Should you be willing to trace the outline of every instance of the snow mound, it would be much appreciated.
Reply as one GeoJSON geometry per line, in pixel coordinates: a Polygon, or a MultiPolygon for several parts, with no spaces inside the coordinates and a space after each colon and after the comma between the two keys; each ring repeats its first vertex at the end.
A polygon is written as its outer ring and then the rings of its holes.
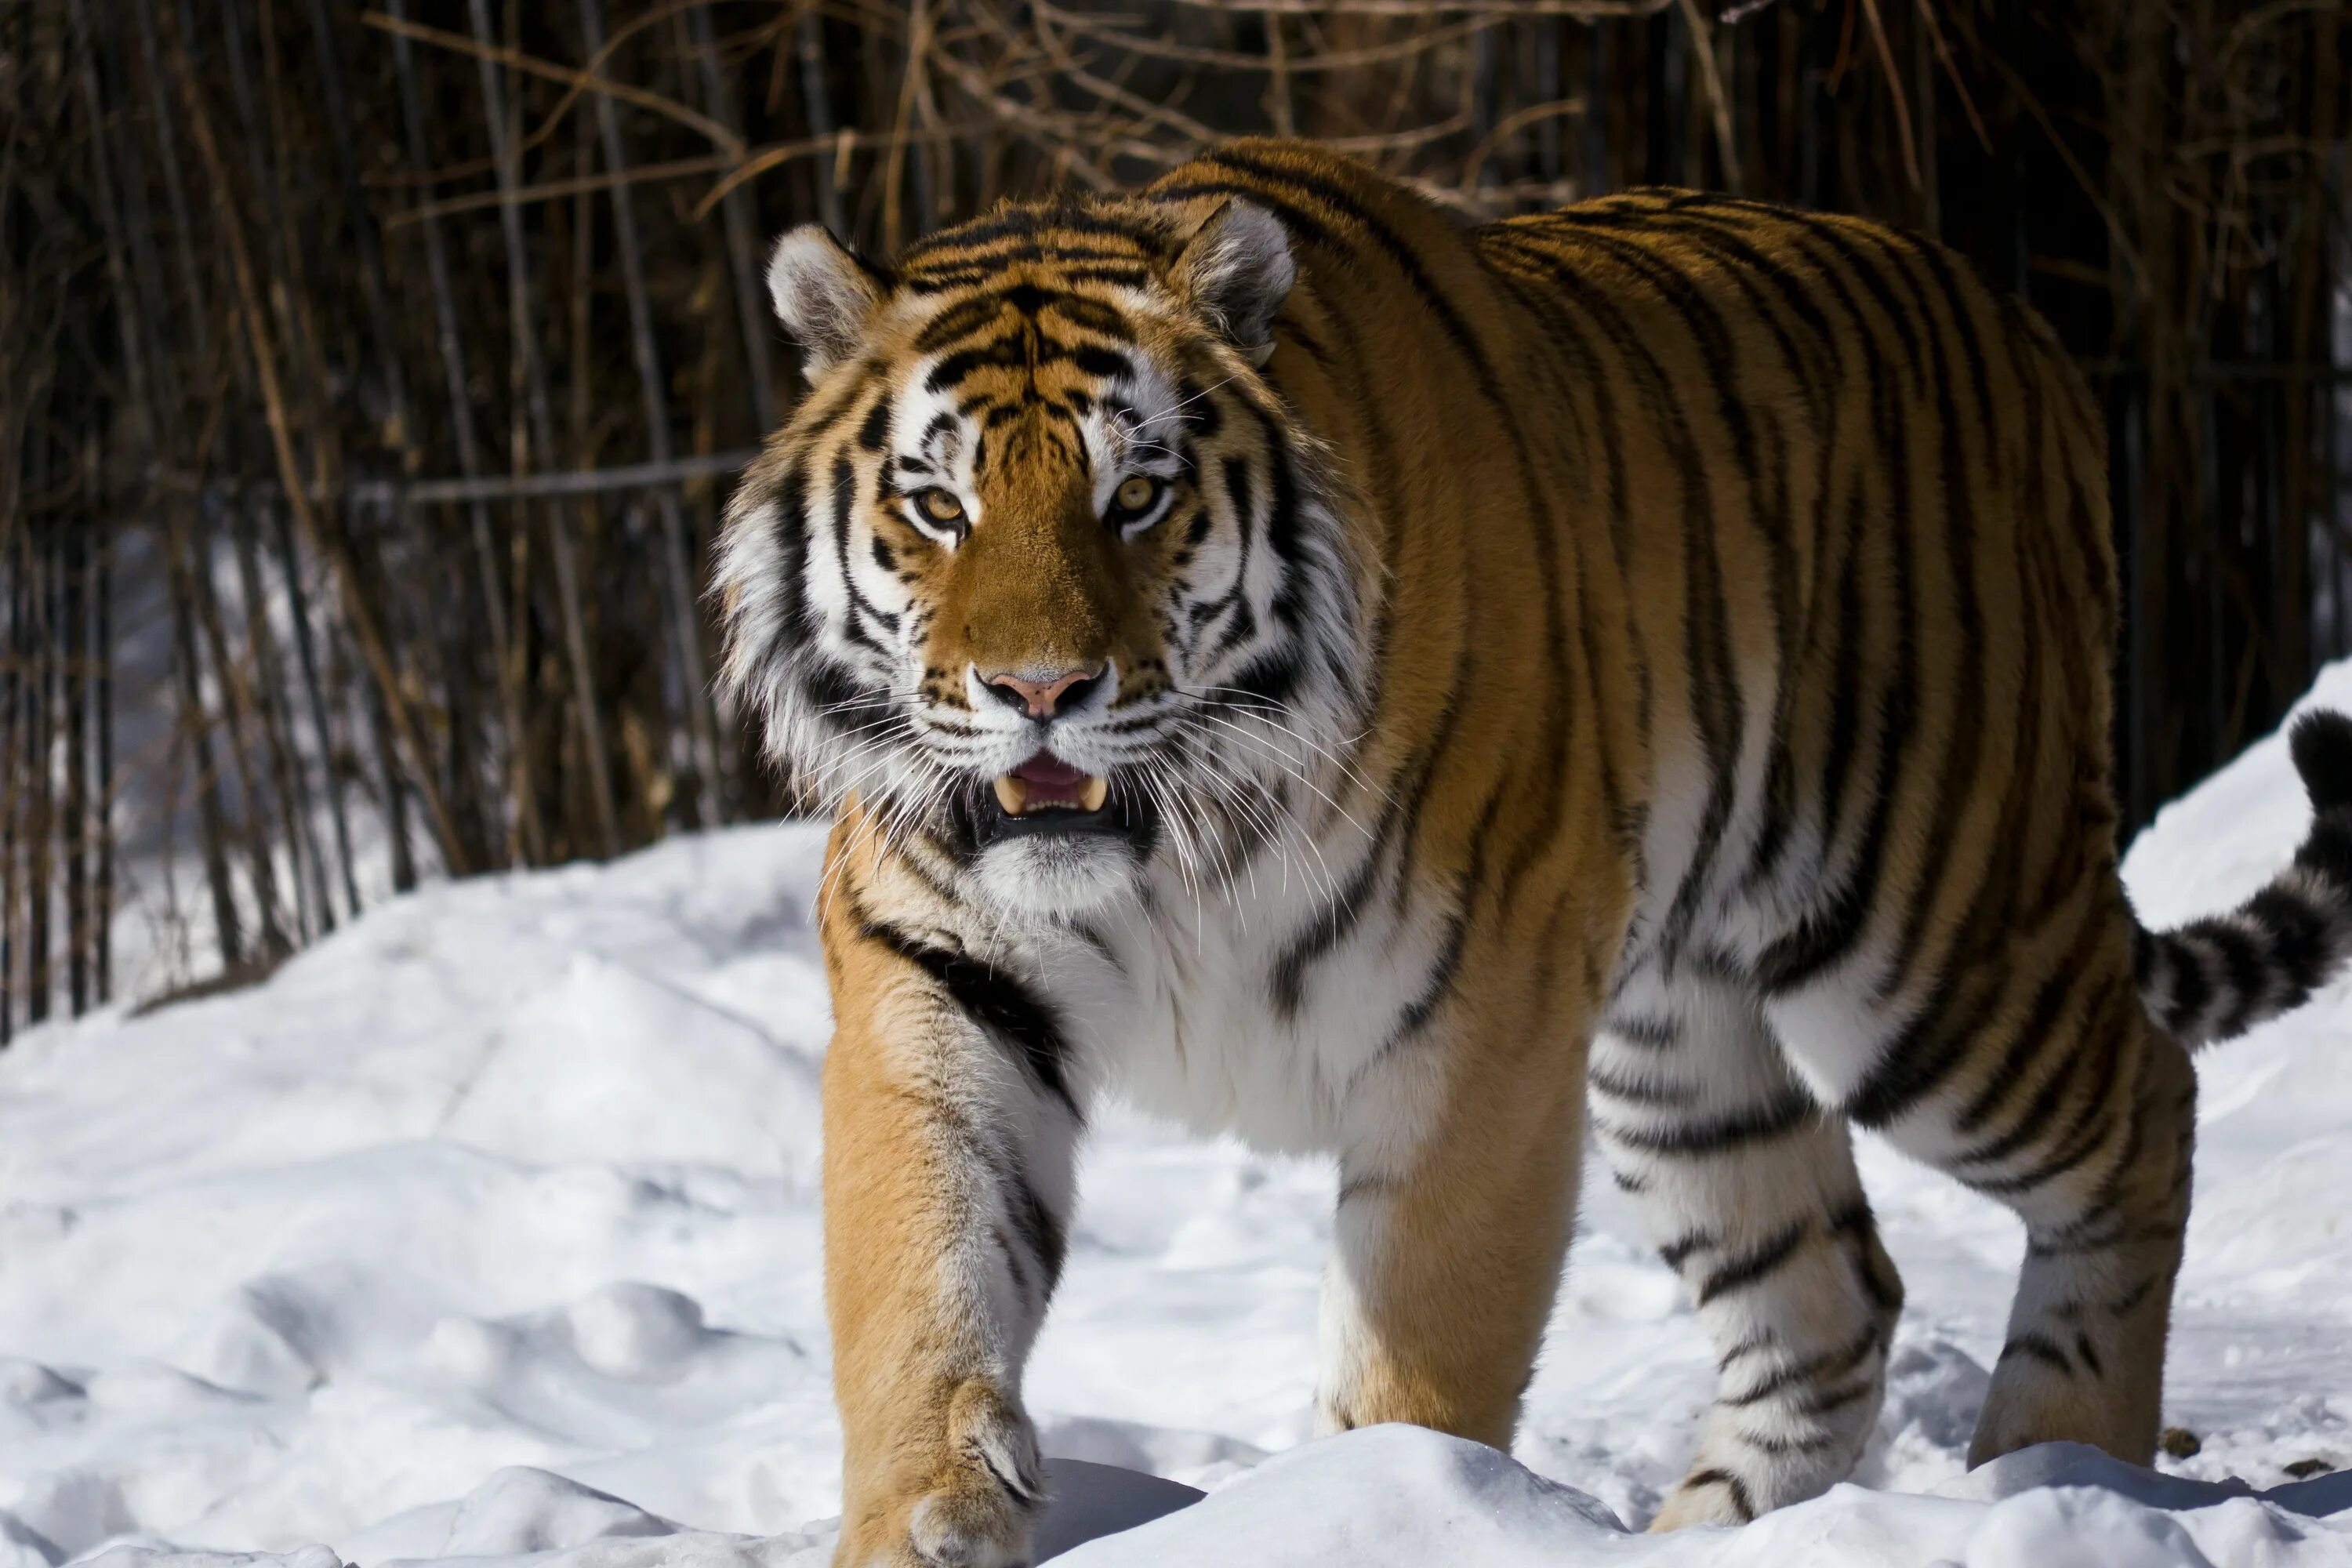
{"type": "Polygon", "coordinates": [[[1130,1568],[1244,1560],[1260,1568],[1566,1568],[1599,1564],[1888,1568],[1893,1564],[1967,1563],[1971,1568],[2157,1568],[2160,1565],[2338,1564],[2352,1561],[2352,1486],[2293,1485],[2257,1497],[2248,1488],[2168,1479],[2077,1445],[2051,1445],[2011,1456],[1927,1496],[1882,1493],[1850,1485],[1735,1531],[1712,1527],[1637,1539],[1596,1499],[1533,1473],[1492,1448],[1416,1428],[1381,1426],[1307,1446],[1270,1460],[1189,1510],[1084,1547],[1061,1559],[1070,1568],[1130,1568]]]}
{"type": "MultiPolygon", "coordinates": [[[[816,1082],[830,1021],[812,918],[823,832],[786,824],[681,839],[617,863],[438,886],[384,904],[250,991],[34,1031],[0,1057],[0,1568],[471,1563],[823,1565],[841,1480],[820,1282],[816,1082]]],[[[2352,1564],[2352,994],[2339,984],[2305,1009],[2202,1057],[2197,1194],[2166,1394],[2176,1454],[2148,1472],[2075,1449],[2038,1450],[1966,1475],[1962,1457],[2001,1337],[2022,1234],[2007,1214],[1864,1140],[1864,1174],[1909,1294],[1883,1417],[1853,1485],[1742,1531],[1635,1536],[1687,1461],[1714,1366],[1681,1292],[1607,1181],[1588,1179],[1579,1237],[1512,1457],[1423,1432],[1381,1428],[1306,1446],[1332,1172],[1107,1117],[1090,1143],[1068,1267],[1026,1386],[1057,1492],[1040,1545],[1076,1563],[1580,1563],[2352,1564]]],[[[2125,873],[2143,916],[2159,925],[2231,905],[2285,863],[2308,818],[2282,741],[2273,738],[2165,812],[2131,848],[2125,873]]],[[[2311,700],[2352,710],[2352,665],[2326,670],[2311,700]]]]}

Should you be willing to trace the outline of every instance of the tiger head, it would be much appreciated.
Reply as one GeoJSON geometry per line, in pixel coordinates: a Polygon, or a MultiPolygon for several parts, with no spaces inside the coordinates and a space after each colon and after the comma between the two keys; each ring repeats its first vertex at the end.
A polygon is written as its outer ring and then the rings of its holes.
{"type": "Polygon", "coordinates": [[[1272,214],[1245,201],[1131,199],[1079,205],[1010,205],[921,243],[887,268],[865,261],[813,225],[782,236],[768,272],[775,309],[803,351],[810,392],[730,500],[715,584],[728,631],[725,684],[762,716],[770,753],[829,810],[854,799],[880,832],[919,829],[950,848],[980,893],[1007,910],[1076,913],[1136,889],[1157,856],[1197,883],[1253,853],[1253,839],[1276,833],[1360,722],[1360,585],[1327,462],[1264,372],[1296,270],[1285,229],[1272,214]]]}

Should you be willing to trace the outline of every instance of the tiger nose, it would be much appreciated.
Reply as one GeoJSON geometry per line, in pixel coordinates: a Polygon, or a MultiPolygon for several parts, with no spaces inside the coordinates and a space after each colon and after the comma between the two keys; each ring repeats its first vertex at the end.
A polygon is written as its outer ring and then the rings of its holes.
{"type": "Polygon", "coordinates": [[[1104,671],[1099,665],[1094,669],[1069,668],[1043,679],[1032,679],[1007,671],[986,676],[986,685],[999,700],[1037,720],[1054,717],[1058,707],[1075,705],[1088,694],[1104,671]]]}

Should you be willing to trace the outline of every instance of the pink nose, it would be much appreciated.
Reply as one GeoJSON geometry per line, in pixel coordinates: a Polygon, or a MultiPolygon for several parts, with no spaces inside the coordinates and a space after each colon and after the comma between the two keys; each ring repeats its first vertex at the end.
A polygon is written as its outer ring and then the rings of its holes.
{"type": "Polygon", "coordinates": [[[986,677],[988,686],[1009,705],[1024,710],[1029,717],[1039,719],[1051,718],[1066,699],[1073,702],[1083,698],[1102,673],[1099,668],[1092,672],[1073,668],[1043,680],[1027,679],[1008,672],[986,677]]]}

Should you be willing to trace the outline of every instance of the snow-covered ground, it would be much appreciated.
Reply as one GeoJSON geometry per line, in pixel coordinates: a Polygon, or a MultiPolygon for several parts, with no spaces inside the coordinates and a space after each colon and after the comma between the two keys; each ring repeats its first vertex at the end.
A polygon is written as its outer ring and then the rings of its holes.
{"type": "MultiPolygon", "coordinates": [[[[575,1563],[821,1563],[840,1475],[818,1280],[815,1071],[828,1024],[809,916],[820,835],[787,825],[681,840],[614,865],[439,886],[387,904],[247,993],[36,1032],[0,1058],[0,1568],[39,1568],[110,1549],[119,1568],[160,1562],[169,1548],[298,1552],[294,1564],[554,1552],[575,1563]]],[[[2196,1213],[2180,1293],[2165,1417],[2202,1442],[2158,1476],[2084,1451],[2036,1450],[1966,1477],[1961,1458],[2001,1329],[2021,1234],[2006,1214],[1873,1145],[1864,1173],[1910,1295],[1881,1434],[1853,1486],[1745,1530],[1628,1539],[1685,1463],[1713,1373],[1699,1328],[1606,1181],[1595,1181],[1513,1461],[1434,1435],[1385,1427],[1306,1447],[1316,1289],[1332,1191],[1330,1173],[1114,1120],[1093,1140],[1072,1260],[1027,1385],[1063,1494],[1055,1541],[1163,1510],[1188,1495],[1102,1466],[1210,1489],[1206,1501],[1071,1555],[1090,1568],[1166,1563],[1478,1564],[1610,1563],[2352,1563],[2352,1473],[2295,1479],[2352,1463],[2352,989],[2206,1058],[2196,1213]]],[[[2167,813],[2135,847],[2126,871],[2146,916],[2161,922],[2234,902],[2286,860],[2306,818],[2282,743],[2272,740],[2167,813]]],[[[2325,677],[2315,700],[2352,709],[2352,666],[2325,677]]]]}

